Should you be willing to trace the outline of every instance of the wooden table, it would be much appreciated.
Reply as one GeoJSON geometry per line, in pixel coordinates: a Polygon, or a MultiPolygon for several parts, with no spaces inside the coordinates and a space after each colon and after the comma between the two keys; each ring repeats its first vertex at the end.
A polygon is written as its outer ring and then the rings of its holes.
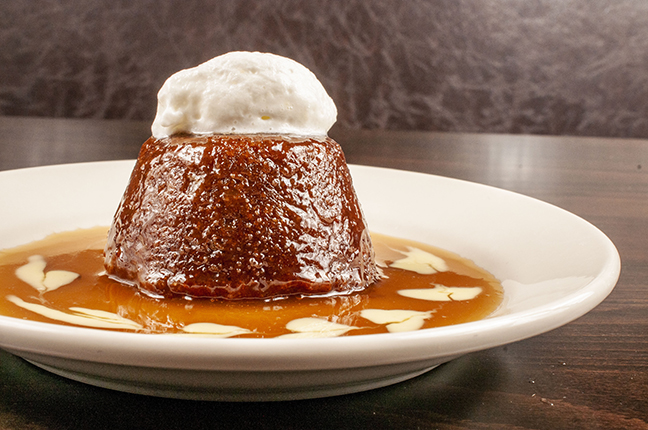
{"type": "MultiPolygon", "coordinates": [[[[350,163],[398,168],[470,180],[520,192],[563,207],[594,223],[610,237],[620,251],[623,269],[617,287],[601,305],[578,320],[546,334],[512,344],[461,357],[415,379],[389,387],[358,394],[315,400],[275,403],[228,403],[181,401],[126,394],[84,385],[50,374],[0,350],[0,429],[105,429],[126,428],[155,429],[181,428],[328,429],[343,428],[416,429],[648,429],[648,140],[412,132],[350,131],[335,129],[330,134],[342,145],[350,163]]],[[[0,170],[50,164],[137,157],[139,146],[149,135],[148,123],[132,122],[0,117],[0,170]]]]}

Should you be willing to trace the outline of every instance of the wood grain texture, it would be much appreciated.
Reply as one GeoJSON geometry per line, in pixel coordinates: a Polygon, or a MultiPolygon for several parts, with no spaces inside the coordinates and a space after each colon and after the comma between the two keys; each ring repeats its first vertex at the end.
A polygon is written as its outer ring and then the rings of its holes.
{"type": "MultiPolygon", "coordinates": [[[[572,323],[543,335],[497,348],[463,356],[413,380],[369,392],[317,400],[276,403],[233,404],[169,400],[126,394],[88,386],[51,375],[5,352],[0,351],[0,428],[15,429],[134,428],[205,428],[314,429],[346,428],[423,429],[648,429],[648,140],[409,132],[353,131],[335,128],[331,135],[342,145],[349,162],[425,172],[489,184],[536,197],[578,214],[602,229],[618,247],[622,260],[622,273],[617,287],[601,305],[572,323]]],[[[62,120],[0,117],[0,169],[76,161],[129,158],[136,156],[139,146],[149,134],[148,124],[139,122],[62,120]]]]}

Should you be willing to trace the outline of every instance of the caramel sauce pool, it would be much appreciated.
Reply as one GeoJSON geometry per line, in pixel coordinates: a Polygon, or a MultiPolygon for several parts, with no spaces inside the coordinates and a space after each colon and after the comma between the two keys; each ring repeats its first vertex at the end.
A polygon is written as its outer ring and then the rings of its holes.
{"type": "Polygon", "coordinates": [[[256,300],[227,301],[208,299],[156,299],[147,296],[130,287],[109,279],[103,272],[103,251],[107,228],[95,228],[52,235],[45,239],[12,249],[0,251],[0,315],[29,320],[68,325],[78,325],[48,317],[16,304],[14,297],[25,303],[40,305],[55,312],[68,314],[79,308],[112,313],[139,324],[135,329],[120,328],[116,330],[146,333],[185,333],[189,324],[208,323],[242,328],[244,333],[228,335],[240,337],[273,337],[294,333],[287,326],[291,321],[310,318],[352,327],[347,331],[343,331],[342,335],[363,335],[389,332],[388,322],[375,322],[360,315],[367,310],[406,310],[426,313],[420,329],[437,327],[473,321],[485,318],[499,306],[503,298],[503,290],[497,279],[468,260],[446,251],[419,243],[376,234],[372,234],[377,260],[386,278],[361,292],[343,296],[306,298],[288,298],[270,301],[256,300]],[[30,256],[41,255],[46,263],[44,273],[61,270],[80,274],[77,279],[52,291],[40,292],[16,276],[16,270],[28,263],[30,256]],[[444,260],[447,266],[446,270],[430,274],[420,274],[411,270],[389,267],[393,262],[404,258],[407,251],[414,248],[429,253],[444,260]],[[404,290],[437,288],[442,286],[455,288],[482,289],[474,298],[442,301],[406,297],[398,292],[404,290]]]}

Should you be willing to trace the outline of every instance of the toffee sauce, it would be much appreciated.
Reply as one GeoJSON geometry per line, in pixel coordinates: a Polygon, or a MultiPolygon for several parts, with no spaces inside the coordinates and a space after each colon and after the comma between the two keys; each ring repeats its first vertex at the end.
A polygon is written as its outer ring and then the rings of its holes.
{"type": "Polygon", "coordinates": [[[377,324],[359,315],[364,309],[407,310],[430,312],[430,317],[425,320],[422,329],[469,322],[485,318],[499,306],[503,299],[503,288],[496,278],[470,261],[447,251],[415,242],[372,233],[376,259],[385,277],[362,291],[351,294],[326,297],[291,297],[266,301],[257,299],[243,300],[229,300],[185,298],[160,299],[147,296],[134,288],[111,279],[105,275],[103,267],[103,249],[105,244],[107,228],[98,228],[54,234],[45,239],[0,252],[0,315],[29,320],[68,325],[75,325],[51,319],[23,308],[8,300],[9,296],[16,296],[25,302],[39,304],[58,311],[69,312],[69,308],[84,308],[114,313],[140,324],[143,328],[136,330],[119,329],[144,333],[183,333],[183,327],[195,323],[210,323],[241,327],[250,331],[236,337],[269,338],[291,333],[286,327],[289,322],[301,318],[320,318],[335,323],[353,326],[345,335],[359,335],[387,333],[386,324],[377,324]],[[55,290],[42,293],[16,277],[16,269],[26,264],[29,256],[40,255],[48,262],[45,271],[60,270],[75,272],[80,275],[76,280],[55,290]],[[445,260],[449,270],[430,274],[420,274],[413,271],[384,266],[402,258],[408,246],[420,249],[445,260]],[[430,301],[401,296],[397,291],[408,289],[432,288],[435,283],[449,287],[480,287],[482,292],[470,300],[430,301]]]}

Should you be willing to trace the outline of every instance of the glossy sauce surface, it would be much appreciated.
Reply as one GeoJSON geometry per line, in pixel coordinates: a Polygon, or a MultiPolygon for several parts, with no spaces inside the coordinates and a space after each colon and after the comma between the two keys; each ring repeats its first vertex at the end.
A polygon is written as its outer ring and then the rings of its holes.
{"type": "Polygon", "coordinates": [[[373,334],[436,327],[478,320],[486,317],[498,307],[503,297],[502,287],[497,279],[471,262],[447,251],[418,243],[372,233],[378,263],[383,272],[384,278],[363,291],[344,296],[296,298],[292,297],[272,301],[254,300],[231,301],[183,298],[155,299],[108,278],[104,273],[102,262],[107,227],[55,234],[43,240],[0,252],[0,315],[58,324],[110,328],[113,320],[124,320],[126,325],[115,325],[113,329],[149,333],[173,333],[227,337],[275,337],[285,335],[302,337],[373,334]],[[34,256],[41,256],[45,266],[40,273],[46,277],[59,271],[77,273],[79,277],[66,284],[43,292],[18,277],[17,270],[34,260],[34,256]],[[439,259],[446,265],[440,271],[432,269],[423,274],[414,271],[405,264],[394,264],[408,260],[407,255],[415,255],[409,261],[417,260],[421,256],[439,259]],[[432,292],[432,300],[404,296],[403,290],[422,290],[424,295],[432,292]],[[109,321],[94,325],[93,321],[109,321]]]}

